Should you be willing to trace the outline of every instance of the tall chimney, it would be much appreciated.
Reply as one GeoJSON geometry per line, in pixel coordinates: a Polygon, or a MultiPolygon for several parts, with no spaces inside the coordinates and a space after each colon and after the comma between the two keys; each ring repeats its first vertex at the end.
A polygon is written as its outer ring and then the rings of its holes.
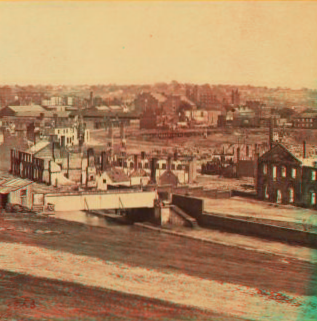
{"type": "Polygon", "coordinates": [[[306,141],[303,141],[303,158],[306,158],[306,141]]]}
{"type": "Polygon", "coordinates": [[[271,150],[273,146],[273,120],[271,116],[269,124],[269,144],[271,150]]]}
{"type": "Polygon", "coordinates": [[[136,153],[134,156],[134,170],[136,171],[138,167],[138,156],[136,153]]]}
{"type": "Polygon", "coordinates": [[[94,166],[94,152],[93,148],[89,148],[87,151],[88,165],[89,167],[94,166]]]}
{"type": "Polygon", "coordinates": [[[91,91],[90,94],[90,107],[93,107],[93,91],[91,91]]]}
{"type": "Polygon", "coordinates": [[[152,184],[156,184],[156,168],[157,160],[154,156],[151,161],[151,182],[152,184]]]}
{"type": "Polygon", "coordinates": [[[168,156],[167,161],[167,171],[171,171],[171,169],[172,157],[170,156],[168,156]]]}
{"type": "Polygon", "coordinates": [[[101,170],[104,171],[106,170],[109,164],[107,152],[103,151],[102,150],[101,157],[101,170]]]}

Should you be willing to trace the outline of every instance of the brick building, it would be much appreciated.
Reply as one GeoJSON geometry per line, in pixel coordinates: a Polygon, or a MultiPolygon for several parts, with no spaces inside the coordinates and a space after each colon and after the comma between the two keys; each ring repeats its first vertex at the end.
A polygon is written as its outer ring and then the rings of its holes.
{"type": "Polygon", "coordinates": [[[317,209],[316,201],[317,185],[317,158],[306,158],[306,146],[303,147],[303,157],[296,157],[285,147],[278,142],[274,147],[260,157],[259,157],[257,169],[257,194],[259,199],[282,204],[292,204],[300,206],[308,207],[317,209]]]}

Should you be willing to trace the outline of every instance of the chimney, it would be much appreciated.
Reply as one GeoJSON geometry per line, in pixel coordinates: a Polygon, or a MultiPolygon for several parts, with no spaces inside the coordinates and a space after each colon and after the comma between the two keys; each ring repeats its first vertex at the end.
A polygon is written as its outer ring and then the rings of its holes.
{"type": "Polygon", "coordinates": [[[138,156],[136,153],[134,156],[134,171],[137,171],[138,165],[138,156]]]}
{"type": "Polygon", "coordinates": [[[171,169],[172,157],[170,156],[168,156],[167,161],[167,171],[169,171],[170,173],[171,169]]]}
{"type": "Polygon", "coordinates": [[[303,158],[306,158],[306,141],[303,141],[303,158]]]}
{"type": "Polygon", "coordinates": [[[93,91],[91,91],[90,94],[90,107],[94,106],[93,105],[93,91]]]}
{"type": "Polygon", "coordinates": [[[94,152],[93,148],[89,148],[87,151],[88,165],[90,167],[94,166],[94,152]]]}
{"type": "Polygon", "coordinates": [[[188,175],[188,183],[191,184],[195,181],[196,177],[196,160],[197,159],[193,158],[189,161],[189,163],[188,170],[189,168],[188,175]]]}
{"type": "Polygon", "coordinates": [[[273,120],[271,116],[269,124],[269,144],[271,150],[273,146],[273,120]]]}
{"type": "Polygon", "coordinates": [[[154,156],[151,161],[151,182],[152,184],[156,184],[156,168],[157,160],[154,156]]]}
{"type": "Polygon", "coordinates": [[[104,171],[106,170],[109,165],[108,157],[107,152],[103,151],[102,150],[101,157],[101,170],[104,171]]]}

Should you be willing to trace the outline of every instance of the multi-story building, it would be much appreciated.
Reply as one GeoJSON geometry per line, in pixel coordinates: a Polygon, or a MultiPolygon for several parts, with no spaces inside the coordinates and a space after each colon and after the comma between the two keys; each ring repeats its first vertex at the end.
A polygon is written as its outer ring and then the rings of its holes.
{"type": "Polygon", "coordinates": [[[144,92],[140,94],[139,94],[135,100],[135,107],[136,111],[143,113],[144,112],[150,111],[157,114],[161,114],[165,112],[165,102],[167,101],[167,97],[165,95],[158,93],[148,92],[144,92]]]}
{"type": "Polygon", "coordinates": [[[293,117],[293,126],[294,128],[311,129],[316,129],[317,127],[317,113],[301,113],[303,114],[299,114],[293,117]]]}
{"type": "Polygon", "coordinates": [[[300,206],[309,207],[317,209],[316,195],[317,191],[317,158],[306,158],[306,146],[304,144],[302,157],[296,157],[286,148],[277,142],[274,147],[264,154],[258,159],[257,174],[257,194],[259,199],[282,204],[292,204],[300,206]]]}

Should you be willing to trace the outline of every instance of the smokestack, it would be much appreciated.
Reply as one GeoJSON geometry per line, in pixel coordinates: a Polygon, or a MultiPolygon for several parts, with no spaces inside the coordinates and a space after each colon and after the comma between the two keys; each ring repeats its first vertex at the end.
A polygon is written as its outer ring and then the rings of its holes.
{"type": "Polygon", "coordinates": [[[306,158],[306,141],[303,141],[303,158],[306,158]]]}
{"type": "Polygon", "coordinates": [[[188,183],[192,184],[195,181],[196,177],[196,159],[194,156],[189,162],[188,171],[189,169],[188,174],[188,183]]]}
{"type": "Polygon", "coordinates": [[[125,139],[125,126],[123,122],[121,122],[120,125],[120,135],[121,139],[125,139]]]}
{"type": "Polygon", "coordinates": [[[171,169],[172,157],[170,156],[168,156],[167,161],[167,171],[171,171],[171,169]]]}
{"type": "Polygon", "coordinates": [[[273,120],[271,116],[269,124],[269,144],[271,150],[273,146],[273,120]]]}
{"type": "Polygon", "coordinates": [[[89,167],[94,166],[94,152],[93,148],[89,148],[87,152],[88,161],[88,165],[89,167]]]}
{"type": "Polygon", "coordinates": [[[101,170],[104,171],[106,170],[109,165],[108,157],[107,152],[103,151],[102,150],[101,157],[101,170]]]}
{"type": "Polygon", "coordinates": [[[156,184],[156,168],[157,160],[154,156],[151,161],[151,183],[156,184]]]}
{"type": "Polygon", "coordinates": [[[91,91],[90,94],[90,107],[94,106],[93,105],[93,91],[91,91]]]}
{"type": "Polygon", "coordinates": [[[134,170],[136,171],[138,167],[138,156],[136,153],[134,156],[134,170]]]}

